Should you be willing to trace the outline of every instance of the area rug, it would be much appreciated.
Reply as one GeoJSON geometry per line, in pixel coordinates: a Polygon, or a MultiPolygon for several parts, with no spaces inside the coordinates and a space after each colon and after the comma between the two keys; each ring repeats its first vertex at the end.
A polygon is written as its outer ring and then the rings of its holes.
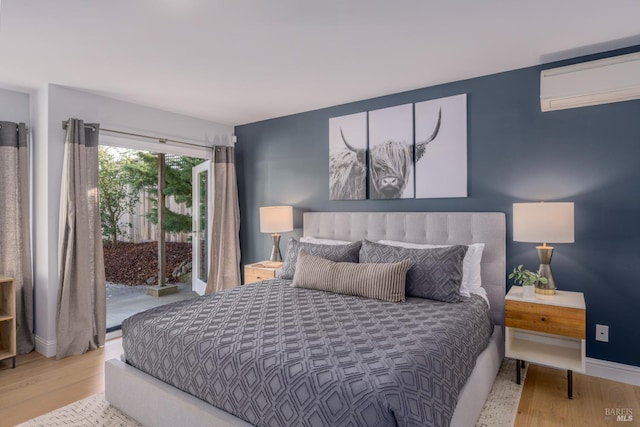
{"type": "Polygon", "coordinates": [[[477,422],[476,427],[510,427],[514,426],[526,374],[529,364],[527,363],[525,368],[521,369],[521,385],[516,384],[515,377],[516,361],[513,359],[504,359],[489,396],[484,406],[477,422]]]}
{"type": "MultiPolygon", "coordinates": [[[[100,427],[140,427],[140,424],[109,404],[105,399],[103,394],[96,394],[21,424],[17,427],[95,426],[100,427]]],[[[476,427],[513,427],[522,390],[522,385],[517,385],[514,380],[515,370],[515,361],[511,359],[505,359],[503,363],[479,418],[476,427]]],[[[523,385],[526,372],[524,368],[521,382],[523,385]]]]}
{"type": "Polygon", "coordinates": [[[104,393],[100,393],[78,401],[18,425],[18,427],[37,427],[80,426],[113,427],[141,427],[142,425],[112,406],[105,400],[104,393]]]}

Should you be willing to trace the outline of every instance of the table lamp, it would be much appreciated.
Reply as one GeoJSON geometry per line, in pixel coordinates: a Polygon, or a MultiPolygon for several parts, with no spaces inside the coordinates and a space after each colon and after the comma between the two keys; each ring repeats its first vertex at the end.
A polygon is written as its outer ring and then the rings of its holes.
{"type": "Polygon", "coordinates": [[[537,283],[535,293],[553,295],[557,290],[550,264],[554,248],[546,243],[574,243],[574,204],[561,202],[538,202],[536,203],[513,203],[513,240],[521,242],[542,242],[542,246],[536,247],[540,264],[539,273],[548,280],[547,284],[537,283]]]}
{"type": "Polygon", "coordinates": [[[263,233],[272,233],[272,239],[273,245],[270,260],[273,263],[282,263],[282,258],[279,246],[280,238],[280,232],[293,231],[293,210],[292,206],[269,206],[267,207],[260,207],[260,231],[263,233]]]}

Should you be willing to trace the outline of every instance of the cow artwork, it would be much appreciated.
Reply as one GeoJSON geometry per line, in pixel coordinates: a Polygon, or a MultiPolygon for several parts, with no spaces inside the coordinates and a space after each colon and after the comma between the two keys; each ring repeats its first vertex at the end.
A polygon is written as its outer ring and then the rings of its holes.
{"type": "Polygon", "coordinates": [[[345,200],[382,199],[462,197],[467,197],[467,146],[466,123],[466,93],[450,97],[384,108],[330,119],[330,200],[345,200]]]}
{"type": "Polygon", "coordinates": [[[366,113],[364,112],[330,119],[330,147],[329,170],[329,200],[362,200],[366,198],[366,178],[367,174],[366,155],[367,140],[366,135],[366,113]],[[345,134],[349,135],[349,143],[345,134]]]}

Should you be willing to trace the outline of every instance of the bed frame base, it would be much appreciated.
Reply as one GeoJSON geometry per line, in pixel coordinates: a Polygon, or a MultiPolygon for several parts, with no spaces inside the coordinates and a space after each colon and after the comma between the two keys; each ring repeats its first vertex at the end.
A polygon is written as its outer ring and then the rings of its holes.
{"type": "Polygon", "coordinates": [[[234,426],[250,427],[251,425],[230,414],[140,371],[118,359],[112,359],[105,362],[105,398],[110,404],[146,426],[164,427],[187,426],[210,426],[230,427],[234,426]]]}

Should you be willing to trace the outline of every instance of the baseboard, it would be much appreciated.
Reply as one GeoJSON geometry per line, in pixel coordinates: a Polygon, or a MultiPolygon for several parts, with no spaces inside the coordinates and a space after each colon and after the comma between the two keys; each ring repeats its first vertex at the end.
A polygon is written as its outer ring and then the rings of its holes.
{"type": "Polygon", "coordinates": [[[109,341],[109,340],[118,338],[122,337],[122,330],[120,329],[114,331],[106,333],[105,340],[105,341],[109,341]]]}
{"type": "Polygon", "coordinates": [[[640,386],[640,367],[591,358],[586,358],[586,374],[592,376],[620,382],[638,386],[640,386]]]}
{"type": "MultiPolygon", "coordinates": [[[[47,357],[52,357],[56,355],[56,340],[48,341],[41,337],[37,335],[35,337],[35,351],[47,357]]],[[[118,338],[122,336],[122,330],[117,330],[106,334],[106,340],[118,338]]]]}
{"type": "Polygon", "coordinates": [[[56,340],[49,341],[37,335],[35,337],[35,350],[46,357],[52,357],[56,355],[56,340]]]}

